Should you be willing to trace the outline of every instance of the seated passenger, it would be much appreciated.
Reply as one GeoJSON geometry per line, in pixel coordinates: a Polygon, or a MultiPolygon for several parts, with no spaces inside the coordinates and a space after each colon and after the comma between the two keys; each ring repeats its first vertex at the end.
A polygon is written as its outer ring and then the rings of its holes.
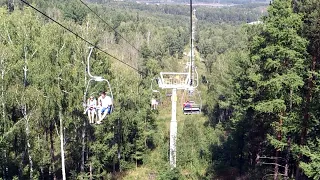
{"type": "Polygon", "coordinates": [[[89,99],[87,101],[87,106],[88,114],[89,122],[90,124],[95,122],[95,121],[94,117],[95,119],[96,110],[97,102],[95,98],[93,98],[95,97],[91,95],[89,99]]]}
{"type": "Polygon", "coordinates": [[[157,100],[153,98],[151,100],[151,107],[154,111],[157,107],[157,100]]]}
{"type": "Polygon", "coordinates": [[[189,101],[185,101],[187,102],[183,104],[184,108],[191,108],[192,106],[190,102],[189,101]]]}
{"type": "Polygon", "coordinates": [[[99,111],[98,115],[99,117],[99,121],[96,123],[100,124],[102,120],[106,117],[106,115],[110,114],[112,110],[112,98],[109,96],[105,94],[107,93],[103,92],[102,91],[101,95],[98,100],[99,106],[99,111]]]}

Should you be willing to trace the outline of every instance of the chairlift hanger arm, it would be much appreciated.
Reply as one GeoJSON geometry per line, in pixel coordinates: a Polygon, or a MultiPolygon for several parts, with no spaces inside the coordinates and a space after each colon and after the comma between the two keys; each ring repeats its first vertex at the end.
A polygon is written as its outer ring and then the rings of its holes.
{"type": "Polygon", "coordinates": [[[107,82],[109,89],[112,100],[113,100],[113,95],[111,86],[108,80],[106,79],[102,79],[102,80],[107,82]]]}
{"type": "Polygon", "coordinates": [[[87,71],[90,78],[90,79],[87,86],[85,96],[87,93],[88,87],[90,83],[90,81],[93,81],[91,80],[98,82],[106,81],[108,84],[109,89],[111,97],[113,100],[113,95],[109,81],[101,76],[95,76],[91,74],[90,69],[90,58],[94,47],[89,47],[90,51],[88,56],[87,59],[87,71]]]}
{"type": "MultiPolygon", "coordinates": [[[[91,79],[95,81],[100,82],[105,80],[108,81],[101,76],[95,76],[91,74],[90,69],[90,59],[93,49],[93,47],[89,47],[90,49],[89,56],[88,54],[87,61],[87,71],[90,78],[91,79]]],[[[109,82],[108,83],[109,85],[109,82]]]]}
{"type": "Polygon", "coordinates": [[[86,87],[86,89],[84,95],[84,99],[83,97],[84,101],[85,102],[86,102],[86,98],[88,90],[90,83],[93,79],[89,79],[88,83],[86,87]]]}
{"type": "Polygon", "coordinates": [[[90,59],[93,49],[93,47],[89,47],[90,49],[89,56],[88,54],[87,61],[87,71],[90,78],[91,78],[95,77],[90,73],[90,59]]]}

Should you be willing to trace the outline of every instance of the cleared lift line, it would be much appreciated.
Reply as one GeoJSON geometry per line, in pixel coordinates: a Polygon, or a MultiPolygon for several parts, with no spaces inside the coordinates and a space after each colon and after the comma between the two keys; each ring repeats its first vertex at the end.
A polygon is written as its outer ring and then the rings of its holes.
{"type": "Polygon", "coordinates": [[[136,71],[140,74],[144,75],[146,73],[144,73],[136,68],[125,62],[105,51],[91,42],[87,40],[81,36],[70,29],[63,25],[46,14],[40,10],[30,4],[27,1],[23,0],[19,0],[36,11],[52,21],[57,24],[61,27],[63,28],[74,35],[78,38],[92,46],[105,54],[118,61],[127,66],[136,71]]]}
{"type": "MultiPolygon", "coordinates": [[[[177,144],[176,146],[177,140],[177,133],[178,129],[177,116],[177,91],[182,90],[186,91],[187,90],[192,92],[195,91],[198,85],[198,75],[194,61],[194,48],[193,44],[195,31],[195,23],[191,18],[196,18],[195,11],[192,7],[192,0],[190,0],[190,58],[188,63],[187,61],[188,72],[183,73],[181,72],[160,72],[160,77],[158,78],[158,82],[159,88],[164,89],[171,89],[172,91],[171,100],[172,104],[171,113],[170,130],[169,161],[170,165],[172,169],[176,168],[177,144]]],[[[197,114],[200,114],[201,110],[201,106],[196,108],[197,114]]],[[[188,111],[194,111],[192,108],[188,111]]]]}

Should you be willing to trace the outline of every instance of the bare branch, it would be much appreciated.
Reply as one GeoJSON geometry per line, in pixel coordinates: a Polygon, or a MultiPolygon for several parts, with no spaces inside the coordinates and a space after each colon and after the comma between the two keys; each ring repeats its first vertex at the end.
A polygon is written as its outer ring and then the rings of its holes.
{"type": "MultiPolygon", "coordinates": [[[[267,177],[269,176],[273,176],[275,174],[265,174],[267,175],[263,176],[262,180],[263,180],[267,177]]],[[[284,174],[278,173],[278,175],[284,176],[284,174]]]]}
{"type": "Polygon", "coordinates": [[[12,132],[16,127],[17,126],[22,122],[24,121],[22,120],[17,121],[14,125],[13,123],[13,126],[9,129],[11,130],[9,130],[3,134],[3,137],[6,138],[11,132],[12,134],[12,132]]]}
{"type": "Polygon", "coordinates": [[[58,131],[56,122],[54,121],[56,132],[58,136],[60,136],[59,131],[58,131]]]}
{"type": "MultiPolygon", "coordinates": [[[[39,93],[41,93],[41,91],[34,87],[31,88],[35,90],[39,93]]],[[[45,98],[47,98],[47,96],[43,95],[41,95],[45,98]]]]}
{"type": "Polygon", "coordinates": [[[10,44],[14,44],[13,43],[12,41],[9,33],[7,29],[7,33],[8,39],[10,44]]]}
{"type": "Polygon", "coordinates": [[[34,55],[35,55],[38,50],[36,49],[32,54],[30,58],[31,59],[32,59],[34,55]]]}
{"type": "Polygon", "coordinates": [[[65,42],[64,42],[62,47],[60,48],[59,52],[61,52],[65,46],[65,42]]]}
{"type": "Polygon", "coordinates": [[[269,157],[263,156],[261,157],[257,157],[257,159],[273,159],[271,160],[280,159],[285,159],[281,157],[269,157]]]}
{"type": "Polygon", "coordinates": [[[65,90],[60,90],[63,92],[67,94],[68,94],[70,93],[65,90]]]}
{"type": "Polygon", "coordinates": [[[260,162],[260,164],[267,165],[277,165],[277,166],[285,168],[286,167],[276,163],[268,163],[260,162]]]}
{"type": "Polygon", "coordinates": [[[65,46],[65,41],[62,46],[57,52],[56,57],[58,58],[60,53],[63,49],[65,46]]]}

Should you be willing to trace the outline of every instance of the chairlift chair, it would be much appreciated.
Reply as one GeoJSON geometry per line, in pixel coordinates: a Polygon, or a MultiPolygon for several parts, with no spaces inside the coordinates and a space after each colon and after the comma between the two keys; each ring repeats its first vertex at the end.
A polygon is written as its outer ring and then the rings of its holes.
{"type": "MultiPolygon", "coordinates": [[[[157,84],[158,83],[158,79],[157,78],[153,78],[151,84],[151,107],[153,110],[157,109],[157,106],[162,103],[162,100],[160,90],[156,89],[155,90],[153,84],[155,80],[157,84]]],[[[156,87],[158,87],[157,85],[156,87]]]]}
{"type": "MultiPolygon", "coordinates": [[[[85,113],[88,109],[86,100],[88,99],[87,95],[88,95],[89,86],[91,86],[93,81],[99,83],[106,82],[107,84],[107,88],[110,95],[112,102],[114,99],[111,86],[109,81],[101,76],[93,76],[90,72],[90,57],[92,53],[93,49],[91,46],[90,51],[90,52],[87,59],[87,71],[89,78],[89,82],[88,80],[87,85],[84,94],[83,101],[83,105],[85,109],[85,113]]],[[[114,105],[113,102],[111,107],[110,114],[114,109],[114,105]]],[[[96,108],[97,112],[101,107],[99,105],[96,108]]],[[[98,111],[96,114],[97,121],[98,123],[98,111]]]]}
{"type": "Polygon", "coordinates": [[[201,112],[202,106],[202,102],[200,94],[198,90],[194,89],[188,89],[190,90],[185,90],[182,97],[183,111],[183,112],[185,115],[196,114],[200,114],[201,112]]]}

